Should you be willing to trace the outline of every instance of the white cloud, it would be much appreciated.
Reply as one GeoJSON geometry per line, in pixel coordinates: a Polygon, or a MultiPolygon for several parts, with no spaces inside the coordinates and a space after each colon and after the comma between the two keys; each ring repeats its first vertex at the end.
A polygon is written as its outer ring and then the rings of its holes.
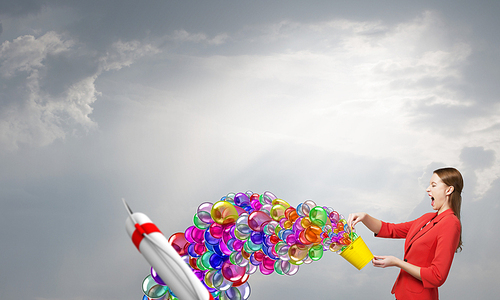
{"type": "Polygon", "coordinates": [[[211,45],[219,45],[224,44],[229,37],[227,33],[222,33],[217,35],[212,38],[203,33],[191,33],[185,30],[181,29],[182,30],[175,30],[172,36],[168,36],[164,37],[168,40],[182,42],[205,43],[211,45]]]}
{"type": "Polygon", "coordinates": [[[11,42],[7,41],[2,44],[0,48],[0,53],[1,65],[0,74],[4,77],[10,77],[14,75],[14,73],[23,71],[30,74],[43,67],[43,62],[48,55],[55,55],[69,51],[74,44],[73,40],[63,38],[62,36],[54,32],[49,32],[38,38],[30,35],[20,36],[11,42]]]}
{"type": "Polygon", "coordinates": [[[160,52],[160,50],[154,46],[150,44],[144,44],[139,41],[136,40],[128,42],[119,41],[112,44],[109,50],[106,55],[100,58],[100,68],[104,71],[115,70],[119,70],[124,67],[128,67],[138,59],[144,56],[156,54],[160,52]]]}
{"type": "MultiPolygon", "coordinates": [[[[281,143],[307,145],[335,153],[345,153],[382,160],[394,160],[409,168],[421,169],[434,161],[461,168],[460,152],[463,148],[481,145],[500,153],[500,148],[494,137],[497,131],[469,132],[471,123],[477,129],[489,128],[498,122],[498,107],[492,107],[489,118],[483,119],[484,114],[468,114],[469,108],[475,104],[475,99],[466,96],[460,88],[464,83],[464,68],[474,48],[461,37],[454,38],[454,32],[436,13],[427,12],[416,18],[390,27],[380,22],[358,22],[346,20],[306,24],[295,22],[284,22],[244,29],[246,35],[236,34],[228,41],[228,47],[237,50],[229,55],[167,55],[169,62],[183,66],[175,70],[175,81],[166,75],[164,80],[158,79],[158,90],[149,99],[170,99],[164,107],[172,107],[173,99],[189,118],[204,123],[203,137],[213,128],[225,128],[230,121],[230,128],[223,131],[237,139],[238,134],[270,142],[259,149],[244,149],[227,155],[226,159],[237,161],[242,156],[269,151],[281,143]],[[254,53],[241,45],[252,45],[251,49],[268,49],[254,53]],[[274,42],[279,43],[280,47],[265,48],[274,42]]],[[[200,133],[191,128],[183,129],[183,133],[188,137],[195,131],[194,137],[183,140],[183,145],[188,149],[199,149],[200,133]]],[[[481,172],[484,182],[490,182],[499,176],[500,172],[489,169],[481,172]]],[[[204,36],[190,36],[186,31],[184,40],[205,40],[204,36]]],[[[187,159],[186,164],[193,164],[190,169],[201,162],[187,159]]],[[[214,131],[214,141],[220,133],[214,131]]],[[[164,118],[172,121],[176,116],[164,118]]],[[[407,203],[416,203],[413,198],[407,203]]],[[[161,72],[165,74],[164,63],[161,72]]]]}
{"type": "Polygon", "coordinates": [[[20,36],[11,42],[7,41],[2,44],[0,50],[0,74],[3,81],[3,87],[6,91],[1,94],[2,100],[0,126],[0,144],[6,149],[15,149],[21,144],[31,146],[45,146],[57,139],[62,139],[76,130],[88,131],[94,129],[97,125],[90,117],[93,110],[92,105],[96,100],[99,93],[95,87],[95,81],[103,71],[116,70],[129,66],[135,61],[143,56],[158,53],[158,49],[150,45],[138,41],[124,42],[120,41],[115,43],[110,47],[109,51],[98,59],[94,59],[91,51],[86,50],[74,40],[52,31],[38,37],[30,35],[20,36]],[[57,69],[57,64],[63,64],[65,68],[57,69]]]}
{"type": "MultiPolygon", "coordinates": [[[[258,28],[257,33],[262,35],[253,36],[249,40],[265,43],[273,38],[291,46],[279,52],[260,54],[244,54],[231,56],[189,57],[192,67],[202,73],[199,78],[205,82],[196,82],[199,89],[190,92],[190,99],[217,99],[214,113],[227,115],[228,111],[243,107],[252,109],[258,96],[266,99],[270,111],[285,102],[280,119],[283,125],[282,129],[278,124],[275,129],[302,140],[336,149],[342,149],[365,155],[368,147],[374,156],[390,156],[395,153],[384,146],[393,143],[391,140],[395,139],[415,144],[429,128],[422,128],[420,133],[412,128],[411,119],[417,117],[405,108],[415,102],[469,105],[468,99],[460,98],[456,91],[446,83],[461,84],[461,67],[470,53],[470,47],[462,42],[436,42],[433,37],[444,33],[434,28],[437,16],[430,13],[390,29],[377,22],[336,21],[316,24],[282,23],[269,25],[269,30],[258,28]],[[348,141],[353,135],[361,139],[354,143],[338,143],[338,141],[348,141]],[[392,136],[377,135],[377,132],[391,132],[392,136]],[[433,40],[425,47],[421,45],[422,41],[433,40]],[[325,145],[325,136],[333,137],[325,145]],[[201,77],[219,78],[216,80],[201,79],[201,77]],[[318,122],[324,126],[317,127],[318,122]]],[[[260,115],[268,120],[273,118],[273,115],[264,111],[260,115]]],[[[417,144],[416,154],[421,150],[417,144]]]]}
{"type": "MultiPolygon", "coordinates": [[[[478,109],[476,101],[461,94],[463,70],[475,48],[466,40],[456,39],[453,31],[436,13],[425,13],[420,17],[389,27],[383,22],[359,22],[347,20],[311,23],[286,21],[244,30],[233,35],[178,32],[168,37],[149,37],[153,45],[182,46],[162,52],[160,59],[136,61],[160,51],[142,40],[121,40],[109,46],[106,53],[94,53],[73,39],[57,34],[20,37],[27,45],[15,44],[28,58],[17,57],[10,49],[1,55],[1,142],[14,148],[18,145],[47,145],[70,134],[75,129],[89,130],[97,125],[91,116],[93,107],[102,108],[101,134],[71,143],[51,145],[50,151],[17,151],[4,156],[4,188],[11,185],[23,192],[4,190],[5,197],[23,217],[27,215],[24,206],[35,200],[59,214],[52,220],[56,226],[63,214],[77,234],[64,243],[68,250],[51,267],[60,271],[29,286],[28,293],[38,293],[40,299],[95,299],[142,294],[136,286],[149,269],[122,230],[124,211],[113,213],[114,199],[127,198],[134,208],[149,213],[165,233],[185,230],[200,202],[218,200],[226,192],[252,189],[256,192],[270,190],[293,205],[310,197],[319,204],[331,205],[346,215],[352,210],[365,209],[377,217],[400,222],[426,194],[417,183],[423,169],[443,163],[459,166],[465,162],[461,155],[463,147],[482,147],[467,156],[479,190],[487,195],[473,204],[464,196],[464,205],[475,206],[475,212],[463,209],[465,234],[474,234],[474,222],[485,219],[487,230],[475,238],[478,243],[496,227],[496,209],[488,209],[484,218],[484,206],[495,202],[496,189],[487,184],[499,177],[498,157],[500,129],[497,106],[478,109]],[[74,218],[103,221],[94,225],[97,229],[82,227],[74,218]],[[101,106],[93,105],[99,95],[96,83],[110,101],[101,106]],[[481,170],[475,157],[485,153],[491,157],[481,170]],[[83,265],[94,265],[70,278],[71,270],[80,270],[83,265]],[[75,209],[81,201],[87,209],[75,209]],[[95,245],[90,252],[82,244],[95,245]],[[225,49],[211,46],[223,43],[225,49]]],[[[249,283],[256,288],[252,297],[258,299],[328,294],[328,286],[317,283],[334,281],[338,295],[349,295],[354,285],[362,295],[388,295],[398,269],[380,270],[369,267],[360,272],[351,268],[335,254],[329,253],[319,262],[304,268],[293,278],[253,275],[249,283]]],[[[453,299],[473,280],[490,283],[493,267],[484,274],[474,266],[467,271],[472,258],[491,253],[482,249],[472,250],[474,242],[468,238],[466,251],[454,263],[454,274],[461,278],[449,279],[446,286],[453,288],[453,299]]],[[[360,230],[375,254],[401,255],[402,245],[374,239],[366,228],[360,230]]],[[[35,236],[44,236],[37,226],[27,226],[37,222],[37,218],[26,220],[27,229],[35,236]]],[[[11,274],[21,274],[30,264],[21,262],[22,269],[10,263],[11,274]]],[[[6,280],[6,294],[16,295],[17,286],[6,280]]],[[[48,251],[30,255],[46,262],[48,251]]],[[[466,181],[466,192],[471,193],[473,182],[466,181]]],[[[2,44],[2,49],[12,47],[16,40],[2,44]]],[[[427,199],[422,202],[425,210],[430,210],[427,199]]],[[[481,289],[467,288],[472,295],[481,289]]],[[[424,186],[428,181],[427,172],[422,179],[424,186]]],[[[49,239],[59,240],[57,235],[49,234],[49,239]]]]}

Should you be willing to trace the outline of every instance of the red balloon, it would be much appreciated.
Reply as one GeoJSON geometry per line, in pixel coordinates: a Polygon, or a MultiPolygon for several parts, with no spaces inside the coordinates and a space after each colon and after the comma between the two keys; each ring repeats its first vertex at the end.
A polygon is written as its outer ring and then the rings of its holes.
{"type": "Polygon", "coordinates": [[[260,211],[253,211],[248,218],[248,226],[254,231],[262,231],[263,227],[272,220],[272,218],[264,212],[260,211]]]}
{"type": "Polygon", "coordinates": [[[242,285],[248,281],[250,274],[245,274],[241,279],[235,282],[233,282],[232,286],[235,287],[242,285]]]}
{"type": "Polygon", "coordinates": [[[184,235],[184,233],[176,233],[171,236],[170,237],[168,241],[181,257],[187,254],[187,251],[189,244],[184,235]]]}

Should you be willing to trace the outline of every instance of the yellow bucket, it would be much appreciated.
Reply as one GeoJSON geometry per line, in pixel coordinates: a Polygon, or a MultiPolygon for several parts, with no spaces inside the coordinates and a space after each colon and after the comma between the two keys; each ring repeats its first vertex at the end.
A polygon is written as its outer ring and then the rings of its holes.
{"type": "Polygon", "coordinates": [[[359,270],[366,266],[374,257],[373,255],[361,237],[359,237],[353,242],[345,249],[340,253],[340,255],[359,270]]]}

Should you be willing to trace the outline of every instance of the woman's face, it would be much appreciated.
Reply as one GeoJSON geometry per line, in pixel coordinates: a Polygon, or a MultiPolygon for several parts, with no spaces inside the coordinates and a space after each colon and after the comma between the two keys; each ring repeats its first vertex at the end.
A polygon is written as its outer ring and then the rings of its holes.
{"type": "Polygon", "coordinates": [[[431,199],[431,204],[434,210],[438,210],[438,214],[450,208],[449,201],[449,197],[453,190],[453,186],[448,186],[440,179],[438,175],[434,173],[430,180],[430,184],[426,191],[431,199]]]}

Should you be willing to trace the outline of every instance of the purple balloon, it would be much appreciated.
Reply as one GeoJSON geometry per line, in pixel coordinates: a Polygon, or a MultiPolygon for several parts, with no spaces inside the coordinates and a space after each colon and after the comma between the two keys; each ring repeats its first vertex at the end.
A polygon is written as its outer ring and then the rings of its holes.
{"type": "Polygon", "coordinates": [[[151,275],[155,282],[159,284],[159,285],[166,286],[166,284],[164,282],[156,272],[152,266],[151,268],[151,275]]]}

